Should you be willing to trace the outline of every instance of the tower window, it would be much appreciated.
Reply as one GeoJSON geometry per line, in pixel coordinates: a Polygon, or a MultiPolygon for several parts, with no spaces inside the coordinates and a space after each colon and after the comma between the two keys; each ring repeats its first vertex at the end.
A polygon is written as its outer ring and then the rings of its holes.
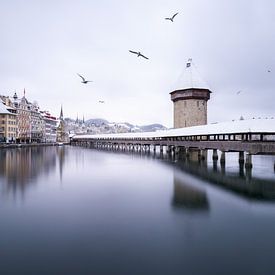
{"type": "Polygon", "coordinates": [[[197,107],[199,107],[199,101],[197,101],[197,107]]]}

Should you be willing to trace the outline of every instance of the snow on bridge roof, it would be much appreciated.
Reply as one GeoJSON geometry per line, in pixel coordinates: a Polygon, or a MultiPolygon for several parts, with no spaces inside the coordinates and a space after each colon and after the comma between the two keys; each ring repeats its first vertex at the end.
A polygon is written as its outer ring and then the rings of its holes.
{"type": "Polygon", "coordinates": [[[271,133],[275,134],[275,119],[271,118],[267,119],[260,119],[240,120],[204,125],[189,127],[174,129],[166,130],[162,130],[154,132],[129,133],[111,134],[84,135],[74,135],[73,139],[81,138],[82,139],[93,139],[116,138],[133,138],[131,139],[140,138],[167,137],[184,136],[205,135],[224,134],[228,134],[255,133],[271,133]]]}

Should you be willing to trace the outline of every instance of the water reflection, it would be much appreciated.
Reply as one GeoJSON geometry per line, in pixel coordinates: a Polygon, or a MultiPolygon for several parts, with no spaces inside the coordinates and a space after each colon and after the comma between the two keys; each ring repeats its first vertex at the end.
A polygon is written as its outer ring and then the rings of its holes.
{"type": "Polygon", "coordinates": [[[202,188],[197,187],[192,184],[192,182],[187,182],[187,177],[183,178],[175,172],[174,175],[174,190],[173,195],[172,204],[177,210],[177,208],[186,209],[190,209],[198,211],[204,211],[209,210],[209,205],[206,193],[202,188]]]}
{"type": "Polygon", "coordinates": [[[252,175],[252,169],[245,169],[243,163],[239,163],[239,171],[235,173],[227,173],[226,170],[225,163],[220,163],[220,169],[218,169],[218,162],[214,160],[212,166],[204,160],[199,160],[195,161],[191,158],[184,158],[176,160],[176,165],[182,170],[195,176],[214,184],[224,188],[244,197],[252,199],[267,200],[275,200],[275,182],[274,180],[258,178],[252,175]]]}
{"type": "MultiPolygon", "coordinates": [[[[159,152],[140,151],[136,152],[125,152],[128,154],[133,154],[142,158],[152,158],[160,160],[177,167],[189,174],[193,175],[211,183],[233,192],[247,199],[266,200],[275,200],[275,180],[267,178],[263,178],[265,171],[264,167],[268,163],[275,160],[268,158],[272,156],[256,156],[260,159],[261,165],[259,169],[262,177],[253,176],[252,172],[256,168],[245,168],[244,162],[237,162],[228,169],[225,161],[221,162],[217,160],[212,160],[212,155],[207,151],[200,152],[196,149],[187,151],[189,153],[182,153],[178,155],[159,152]],[[233,171],[232,173],[232,167],[234,167],[233,171]]],[[[194,202],[193,206],[195,206],[195,196],[197,196],[197,203],[203,205],[206,209],[208,206],[207,199],[200,190],[193,189],[192,183],[188,184],[182,182],[182,180],[175,178],[174,183],[174,187],[175,193],[173,201],[173,205],[181,205],[187,207],[192,205],[191,200],[194,202]],[[188,198],[191,202],[188,203],[188,198]],[[193,199],[190,197],[194,196],[193,199]]],[[[229,158],[228,162],[231,163],[232,159],[229,158]]],[[[107,151],[114,153],[111,149],[107,151]]],[[[238,160],[237,156],[233,157],[238,160]]]]}
{"type": "Polygon", "coordinates": [[[0,253],[1,259],[0,274],[122,274],[165,274],[273,274],[275,267],[274,260],[275,204],[255,201],[255,193],[260,192],[262,201],[269,199],[272,195],[271,181],[258,179],[254,176],[248,176],[243,167],[243,175],[239,175],[239,167],[221,169],[219,161],[215,172],[213,163],[190,155],[182,158],[172,157],[165,154],[131,154],[107,152],[71,147],[64,148],[46,147],[1,152],[0,185],[9,191],[14,189],[19,194],[25,189],[29,195],[22,205],[13,200],[0,200],[0,215],[1,219],[0,234],[0,253]],[[251,194],[243,187],[245,191],[239,190],[239,186],[251,186],[251,194]],[[29,257],[22,257],[22,251],[26,252],[29,257]],[[60,189],[60,181],[65,182],[60,189]]]}
{"type": "Polygon", "coordinates": [[[65,147],[33,147],[31,148],[24,148],[8,149],[0,150],[0,160],[1,158],[0,167],[0,190],[2,190],[2,193],[11,193],[16,194],[17,192],[24,193],[27,188],[32,185],[36,183],[37,179],[42,176],[48,177],[54,170],[58,165],[59,169],[60,178],[62,181],[62,172],[64,164],[65,156],[65,147]]]}

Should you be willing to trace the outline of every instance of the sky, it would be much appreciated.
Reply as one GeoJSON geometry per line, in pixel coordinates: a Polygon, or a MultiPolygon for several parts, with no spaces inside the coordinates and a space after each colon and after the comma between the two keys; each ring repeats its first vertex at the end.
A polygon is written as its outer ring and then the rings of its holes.
{"type": "Polygon", "coordinates": [[[171,89],[184,70],[187,59],[191,57],[201,76],[211,88],[212,93],[208,105],[208,123],[244,118],[275,116],[274,100],[275,84],[275,19],[275,1],[271,0],[149,0],[115,0],[77,0],[0,0],[0,94],[12,96],[16,90],[18,97],[23,96],[23,90],[26,89],[26,97],[30,102],[37,101],[42,110],[48,110],[54,115],[58,116],[62,104],[64,116],[74,118],[104,118],[111,122],[128,122],[139,125],[160,123],[168,127],[173,127],[173,104],[170,98],[171,89]],[[131,54],[128,50],[141,51],[149,60],[131,54]],[[94,82],[82,84],[78,73],[94,82]],[[173,23],[164,19],[171,16],[178,12],[173,23]]]}

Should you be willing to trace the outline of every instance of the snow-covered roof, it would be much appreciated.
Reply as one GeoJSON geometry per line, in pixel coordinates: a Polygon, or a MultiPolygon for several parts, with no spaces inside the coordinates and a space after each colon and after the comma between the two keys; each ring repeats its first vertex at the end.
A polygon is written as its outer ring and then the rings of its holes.
{"type": "Polygon", "coordinates": [[[0,114],[13,114],[7,110],[7,106],[3,104],[1,100],[0,101],[0,114]]]}
{"type": "Polygon", "coordinates": [[[275,133],[275,119],[271,118],[267,119],[258,119],[240,120],[204,125],[189,127],[175,129],[165,130],[160,130],[156,132],[127,133],[115,134],[108,134],[86,135],[76,135],[72,138],[90,139],[113,138],[133,138],[131,139],[140,138],[167,137],[183,136],[202,135],[225,134],[229,134],[254,133],[275,133]]]}
{"type": "Polygon", "coordinates": [[[178,90],[188,89],[193,88],[210,89],[206,82],[203,80],[198,71],[196,67],[192,61],[192,59],[188,59],[186,66],[183,72],[175,83],[172,88],[173,91],[178,90]]]}

